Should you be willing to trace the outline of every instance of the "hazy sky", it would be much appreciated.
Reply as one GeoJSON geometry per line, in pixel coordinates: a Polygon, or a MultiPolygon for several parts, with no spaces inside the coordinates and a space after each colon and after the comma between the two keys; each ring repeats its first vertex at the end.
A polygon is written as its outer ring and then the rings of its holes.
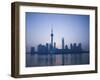
{"type": "Polygon", "coordinates": [[[42,44],[45,45],[46,43],[50,43],[51,36],[50,38],[51,30],[52,27],[53,29],[54,38],[54,42],[56,42],[56,44],[57,48],[61,48],[62,43],[62,39],[63,37],[65,41],[65,45],[66,43],[70,49],[70,43],[82,43],[82,47],[84,50],[88,50],[89,48],[89,15],[81,15],[65,14],[56,14],[44,13],[40,13],[26,12],[26,50],[29,51],[31,46],[34,46],[36,48],[38,44],[42,44]]]}

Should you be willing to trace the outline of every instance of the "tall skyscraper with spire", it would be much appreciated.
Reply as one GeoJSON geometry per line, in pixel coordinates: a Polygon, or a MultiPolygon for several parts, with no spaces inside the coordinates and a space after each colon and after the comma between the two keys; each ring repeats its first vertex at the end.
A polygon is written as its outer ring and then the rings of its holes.
{"type": "Polygon", "coordinates": [[[53,29],[51,29],[51,50],[53,47],[53,35],[54,37],[53,33],[53,29]]]}

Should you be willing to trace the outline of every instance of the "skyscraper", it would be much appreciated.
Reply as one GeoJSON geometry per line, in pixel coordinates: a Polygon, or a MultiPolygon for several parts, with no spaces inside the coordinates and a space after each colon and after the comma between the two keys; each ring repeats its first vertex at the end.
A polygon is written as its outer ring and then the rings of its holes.
{"type": "Polygon", "coordinates": [[[64,38],[62,38],[62,49],[64,49],[64,38]]]}
{"type": "Polygon", "coordinates": [[[53,29],[51,29],[51,50],[53,47],[53,29]]]}
{"type": "Polygon", "coordinates": [[[56,42],[54,42],[54,50],[56,47],[56,42]]]}

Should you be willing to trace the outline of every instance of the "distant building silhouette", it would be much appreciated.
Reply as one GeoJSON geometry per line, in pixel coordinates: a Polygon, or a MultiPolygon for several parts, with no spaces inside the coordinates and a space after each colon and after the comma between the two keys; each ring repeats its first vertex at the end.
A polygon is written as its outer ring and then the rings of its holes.
{"type": "Polygon", "coordinates": [[[35,52],[35,47],[31,47],[31,54],[34,54],[35,52]]]}
{"type": "Polygon", "coordinates": [[[47,54],[49,51],[49,45],[50,44],[46,43],[46,48],[47,54]]]}
{"type": "Polygon", "coordinates": [[[77,47],[75,42],[73,45],[73,51],[77,52],[75,51],[77,51],[77,47]]]}
{"type": "Polygon", "coordinates": [[[80,50],[82,50],[82,45],[83,44],[79,43],[78,48],[80,50]]]}
{"type": "Polygon", "coordinates": [[[70,49],[73,50],[73,46],[71,42],[70,47],[70,49]]]}
{"type": "Polygon", "coordinates": [[[54,49],[56,49],[56,42],[54,42],[54,49]]]}
{"type": "Polygon", "coordinates": [[[67,45],[65,45],[65,49],[68,50],[69,50],[67,45]]]}
{"type": "Polygon", "coordinates": [[[65,45],[64,44],[64,38],[62,38],[62,48],[63,50],[65,45]]]}
{"type": "Polygon", "coordinates": [[[38,53],[46,53],[47,51],[46,46],[40,44],[39,46],[38,44],[38,53]]]}

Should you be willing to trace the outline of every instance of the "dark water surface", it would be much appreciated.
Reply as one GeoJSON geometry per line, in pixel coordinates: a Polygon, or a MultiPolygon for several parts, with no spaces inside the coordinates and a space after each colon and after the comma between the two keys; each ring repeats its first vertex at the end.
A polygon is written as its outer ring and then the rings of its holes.
{"type": "Polygon", "coordinates": [[[65,65],[76,65],[85,64],[89,64],[89,53],[77,53],[69,54],[71,53],[67,54],[69,53],[65,54],[51,54],[53,55],[49,54],[41,54],[43,55],[37,54],[26,54],[26,67],[36,67],[39,66],[37,67],[42,66],[50,66],[65,65]]]}

